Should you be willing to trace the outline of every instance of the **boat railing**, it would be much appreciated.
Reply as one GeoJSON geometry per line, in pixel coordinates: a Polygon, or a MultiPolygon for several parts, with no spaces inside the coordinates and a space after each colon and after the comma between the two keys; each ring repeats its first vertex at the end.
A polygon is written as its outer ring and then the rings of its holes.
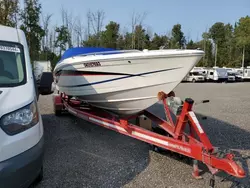
{"type": "Polygon", "coordinates": [[[83,54],[75,55],[78,56],[82,56],[97,55],[103,55],[112,54],[125,53],[140,52],[142,51],[138,50],[115,50],[113,51],[106,51],[96,52],[92,52],[83,54]]]}

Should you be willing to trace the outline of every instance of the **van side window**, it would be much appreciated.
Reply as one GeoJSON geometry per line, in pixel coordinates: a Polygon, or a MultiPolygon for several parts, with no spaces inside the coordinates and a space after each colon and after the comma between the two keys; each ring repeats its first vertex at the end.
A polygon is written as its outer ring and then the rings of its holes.
{"type": "Polygon", "coordinates": [[[213,72],[210,72],[210,75],[213,75],[213,72]]]}

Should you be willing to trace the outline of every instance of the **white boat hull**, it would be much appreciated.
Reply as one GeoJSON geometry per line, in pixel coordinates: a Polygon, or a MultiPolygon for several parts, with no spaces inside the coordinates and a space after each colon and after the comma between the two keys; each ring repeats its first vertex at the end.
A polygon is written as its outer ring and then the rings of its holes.
{"type": "Polygon", "coordinates": [[[130,115],[138,113],[157,102],[157,92],[162,91],[168,93],[174,89],[183,79],[186,75],[198,62],[204,54],[200,53],[198,54],[179,56],[152,58],[137,58],[109,60],[97,60],[101,66],[91,67],[84,67],[83,62],[79,60],[61,65],[62,68],[58,70],[63,70],[59,76],[57,86],[61,92],[63,92],[70,96],[74,96],[94,106],[108,110],[121,115],[130,115]]]}

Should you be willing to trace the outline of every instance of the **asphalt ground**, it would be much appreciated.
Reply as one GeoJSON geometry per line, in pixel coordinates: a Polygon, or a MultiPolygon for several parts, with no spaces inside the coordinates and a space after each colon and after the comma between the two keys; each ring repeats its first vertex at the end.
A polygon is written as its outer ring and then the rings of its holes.
{"type": "MultiPolygon", "coordinates": [[[[85,187],[106,188],[110,187],[143,188],[190,188],[204,188],[209,187],[209,181],[212,175],[205,170],[202,175],[204,179],[200,180],[194,179],[191,174],[193,166],[186,161],[180,159],[174,155],[154,152],[148,144],[129,137],[90,123],[70,115],[60,117],[56,117],[53,112],[52,96],[40,96],[39,105],[43,120],[45,133],[45,141],[44,180],[34,187],[39,188],[81,188],[85,187]]],[[[204,99],[209,99],[211,103],[194,105],[194,110],[204,129],[214,146],[223,147],[235,150],[244,157],[240,161],[247,174],[246,178],[240,179],[229,177],[226,181],[220,182],[225,176],[224,172],[215,177],[216,187],[222,188],[233,187],[237,182],[240,184],[234,187],[250,187],[249,166],[250,168],[250,83],[181,83],[175,90],[176,95],[183,99],[190,97],[197,102],[204,99]],[[202,118],[206,116],[206,121],[202,118]]],[[[156,104],[149,109],[161,116],[163,113],[161,104],[156,104]]]]}

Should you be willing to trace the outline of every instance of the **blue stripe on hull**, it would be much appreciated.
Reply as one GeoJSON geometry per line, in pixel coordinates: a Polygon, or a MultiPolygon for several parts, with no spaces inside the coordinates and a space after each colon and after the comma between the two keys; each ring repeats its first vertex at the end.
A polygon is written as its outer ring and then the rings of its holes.
{"type": "Polygon", "coordinates": [[[131,75],[126,76],[118,78],[110,79],[102,81],[90,83],[78,85],[72,85],[74,86],[70,85],[67,86],[63,85],[59,85],[59,87],[81,87],[86,86],[95,85],[103,83],[110,82],[123,79],[134,77],[138,76],[142,76],[146,75],[151,74],[162,72],[174,70],[182,68],[183,67],[175,67],[177,68],[166,69],[154,71],[143,73],[142,73],[131,75]]]}

